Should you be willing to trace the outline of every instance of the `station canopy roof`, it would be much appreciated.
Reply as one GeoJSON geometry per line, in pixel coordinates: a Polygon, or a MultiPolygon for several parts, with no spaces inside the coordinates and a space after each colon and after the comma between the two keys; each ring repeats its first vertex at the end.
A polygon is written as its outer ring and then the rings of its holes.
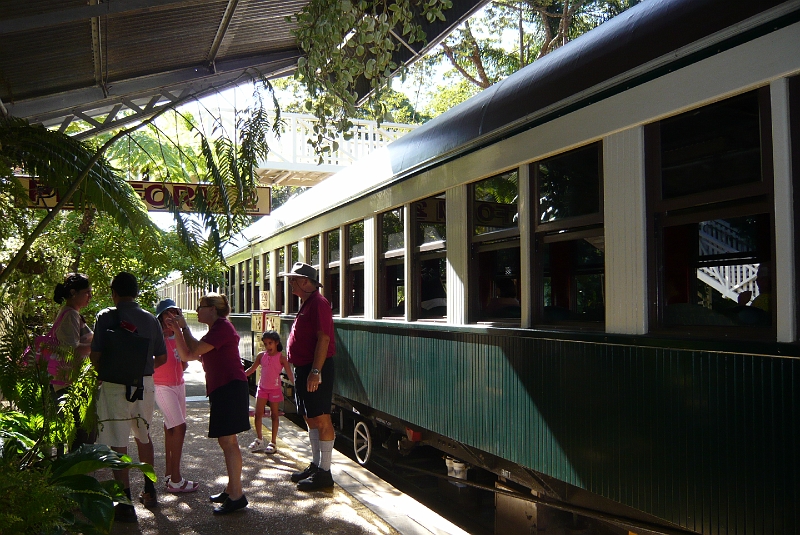
{"type": "MultiPolygon", "coordinates": [[[[298,0],[105,0],[0,0],[0,100],[12,116],[28,119],[31,123],[64,129],[74,120],[85,120],[93,126],[76,137],[85,138],[144,119],[165,106],[173,106],[191,98],[250,81],[256,75],[275,78],[292,74],[301,53],[291,32],[295,24],[286,22],[286,17],[298,12],[309,2],[298,0]]],[[[426,45],[402,45],[395,55],[397,63],[410,64],[449,34],[456,26],[484,4],[487,0],[459,0],[445,14],[447,21],[421,22],[429,40],[426,45]]]]}

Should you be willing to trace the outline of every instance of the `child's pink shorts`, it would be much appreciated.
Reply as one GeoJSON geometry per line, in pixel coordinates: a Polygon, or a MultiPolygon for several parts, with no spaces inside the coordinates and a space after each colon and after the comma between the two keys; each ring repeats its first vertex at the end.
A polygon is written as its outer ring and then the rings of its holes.
{"type": "Polygon", "coordinates": [[[264,389],[259,387],[257,391],[257,398],[262,399],[266,399],[270,402],[279,402],[283,401],[283,393],[281,388],[276,388],[264,389]]]}

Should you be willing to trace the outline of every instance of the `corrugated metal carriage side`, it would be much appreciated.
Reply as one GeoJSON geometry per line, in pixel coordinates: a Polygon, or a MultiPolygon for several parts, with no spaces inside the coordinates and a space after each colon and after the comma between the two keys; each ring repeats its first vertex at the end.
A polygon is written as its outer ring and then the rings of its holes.
{"type": "Polygon", "coordinates": [[[335,315],[337,353],[336,406],[360,448],[374,431],[376,448],[388,438],[404,453],[421,442],[497,475],[497,486],[516,485],[541,503],[602,519],[638,532],[724,534],[794,533],[800,531],[800,356],[797,291],[797,180],[800,163],[800,5],[799,1],[648,0],[395,142],[387,150],[327,180],[254,225],[252,234],[262,237],[230,254],[226,290],[237,313],[275,310],[284,341],[299,304],[279,274],[300,259],[316,266],[335,315]]]}

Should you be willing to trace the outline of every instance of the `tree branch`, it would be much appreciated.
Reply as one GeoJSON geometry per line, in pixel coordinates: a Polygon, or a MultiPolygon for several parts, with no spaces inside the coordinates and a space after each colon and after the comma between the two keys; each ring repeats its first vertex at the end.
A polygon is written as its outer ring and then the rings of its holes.
{"type": "Polygon", "coordinates": [[[442,43],[442,47],[445,54],[448,58],[456,70],[469,81],[477,86],[481,87],[480,81],[475,78],[462,67],[457,63],[453,50],[446,44],[442,43]]]}

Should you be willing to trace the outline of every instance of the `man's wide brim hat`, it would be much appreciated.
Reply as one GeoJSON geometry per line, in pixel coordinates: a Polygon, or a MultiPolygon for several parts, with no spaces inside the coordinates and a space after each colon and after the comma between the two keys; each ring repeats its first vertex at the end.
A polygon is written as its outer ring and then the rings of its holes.
{"type": "Polygon", "coordinates": [[[279,273],[279,276],[292,277],[303,277],[307,278],[318,287],[323,286],[318,280],[317,271],[311,266],[302,262],[295,262],[290,272],[279,273]]]}
{"type": "Polygon", "coordinates": [[[155,315],[158,319],[162,313],[163,314],[166,310],[171,309],[175,309],[180,311],[180,307],[178,307],[174,300],[168,298],[159,302],[156,308],[156,313],[155,315]]]}

